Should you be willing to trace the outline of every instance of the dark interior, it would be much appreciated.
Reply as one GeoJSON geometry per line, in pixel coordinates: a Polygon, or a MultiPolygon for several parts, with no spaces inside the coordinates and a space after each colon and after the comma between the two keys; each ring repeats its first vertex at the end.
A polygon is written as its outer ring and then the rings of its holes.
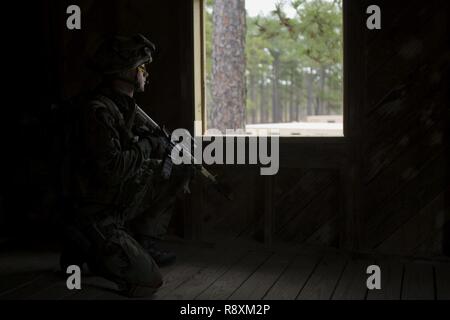
{"type": "MultiPolygon", "coordinates": [[[[351,275],[359,272],[358,267],[372,261],[387,261],[397,278],[403,280],[391,298],[417,298],[414,287],[422,298],[450,298],[449,122],[450,54],[450,9],[447,1],[345,1],[345,138],[282,138],[280,149],[280,172],[274,177],[261,177],[256,166],[219,166],[211,167],[233,188],[236,198],[231,203],[201,182],[195,182],[192,195],[179,202],[170,229],[171,244],[182,258],[190,250],[203,257],[198,260],[199,269],[210,266],[222,275],[214,257],[221,251],[236,247],[252,248],[250,254],[229,253],[249,274],[240,291],[214,291],[214,284],[205,291],[189,285],[176,289],[183,280],[174,276],[160,297],[205,297],[221,299],[233,296],[243,298],[346,298],[345,293],[352,292],[348,297],[358,299],[372,297],[365,291],[340,289],[329,295],[317,296],[314,285],[321,286],[320,273],[335,275],[343,283],[352,283],[351,275]],[[273,289],[252,297],[244,290],[259,282],[258,268],[262,266],[275,273],[294,268],[290,277],[306,265],[311,265],[312,274],[319,273],[317,283],[309,281],[292,295],[282,296],[283,283],[273,284],[274,279],[261,278],[273,289]],[[374,31],[365,28],[365,7],[376,3],[383,9],[383,29],[374,31]]],[[[14,291],[26,278],[20,277],[20,266],[15,273],[15,262],[42,257],[42,269],[52,269],[56,258],[47,252],[57,252],[59,231],[52,205],[55,191],[52,187],[50,144],[48,128],[50,105],[93,87],[99,82],[94,73],[85,67],[84,62],[96,39],[104,33],[144,33],[159,47],[150,70],[151,84],[146,93],[138,97],[139,104],[157,121],[172,129],[181,127],[192,130],[194,117],[194,94],[193,5],[191,1],[54,0],[43,0],[29,4],[26,10],[18,6],[8,11],[12,19],[3,29],[6,34],[3,40],[5,81],[13,86],[4,93],[2,136],[2,186],[0,194],[0,255],[4,268],[0,265],[0,296],[22,298],[36,294],[41,298],[57,297],[62,292],[48,289],[53,277],[34,290],[14,291]],[[78,32],[65,29],[65,8],[74,2],[83,8],[83,27],[78,32]]],[[[93,290],[91,297],[109,298],[108,294],[93,290]]],[[[187,275],[197,271],[181,263],[187,275]]]]}

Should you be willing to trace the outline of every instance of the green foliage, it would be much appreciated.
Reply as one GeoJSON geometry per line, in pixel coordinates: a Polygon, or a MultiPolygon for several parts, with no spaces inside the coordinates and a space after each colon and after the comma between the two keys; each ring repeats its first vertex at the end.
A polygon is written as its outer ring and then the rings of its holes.
{"type": "Polygon", "coordinates": [[[207,0],[205,1],[204,20],[205,36],[206,66],[206,72],[207,76],[211,74],[212,67],[212,63],[211,59],[212,55],[212,48],[213,26],[213,14],[212,16],[214,0],[207,0]]]}
{"type": "MultiPolygon", "coordinates": [[[[251,111],[257,118],[247,119],[247,123],[271,121],[272,108],[282,108],[283,122],[300,121],[307,115],[318,114],[342,114],[343,58],[342,0],[293,0],[283,4],[275,2],[273,11],[269,15],[253,17],[247,16],[247,34],[246,43],[247,65],[247,111],[251,111]],[[281,100],[279,105],[273,105],[271,99],[275,89],[281,100]],[[286,13],[286,6],[291,7],[296,14],[289,17],[286,13]],[[278,72],[274,72],[274,60],[280,61],[276,67],[278,72]],[[310,80],[312,85],[307,86],[310,80]]],[[[206,48],[206,61],[207,75],[210,74],[211,68],[213,20],[212,11],[214,0],[206,0],[205,20],[206,48]]]]}

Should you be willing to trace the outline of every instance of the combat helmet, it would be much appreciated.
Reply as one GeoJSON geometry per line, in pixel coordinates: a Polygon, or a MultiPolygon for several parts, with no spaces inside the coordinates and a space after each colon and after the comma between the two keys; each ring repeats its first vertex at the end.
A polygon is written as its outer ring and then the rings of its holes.
{"type": "Polygon", "coordinates": [[[137,67],[141,65],[151,63],[156,49],[154,44],[141,34],[137,34],[130,37],[115,35],[105,37],[100,43],[89,63],[92,68],[103,75],[114,75],[137,67]]]}

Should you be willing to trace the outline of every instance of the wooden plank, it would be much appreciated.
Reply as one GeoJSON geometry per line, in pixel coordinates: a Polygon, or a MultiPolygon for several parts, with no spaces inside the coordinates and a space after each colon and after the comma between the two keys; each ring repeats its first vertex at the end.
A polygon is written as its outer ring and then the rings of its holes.
{"type": "MultiPolygon", "coordinates": [[[[37,291],[36,293],[29,295],[27,299],[32,300],[58,300],[65,299],[75,294],[78,290],[70,290],[67,288],[66,279],[61,279],[55,282],[54,284],[37,291]]],[[[85,285],[82,283],[81,291],[85,285]]],[[[83,277],[82,281],[84,281],[83,277]]]]}
{"type": "Polygon", "coordinates": [[[410,263],[405,265],[405,271],[402,292],[402,300],[430,300],[435,299],[434,286],[434,282],[433,269],[432,265],[410,263]]]}
{"type": "Polygon", "coordinates": [[[194,182],[190,184],[191,194],[184,199],[182,208],[183,216],[184,238],[190,240],[196,240],[200,239],[202,231],[201,228],[202,227],[201,218],[204,214],[204,184],[194,182]]]}
{"type": "Polygon", "coordinates": [[[89,275],[82,278],[82,290],[74,290],[70,295],[66,295],[61,299],[66,300],[123,300],[128,298],[119,291],[117,284],[104,278],[97,276],[89,275]]]}
{"type": "Polygon", "coordinates": [[[402,292],[402,281],[403,277],[404,269],[403,263],[392,261],[383,261],[375,263],[380,266],[381,272],[381,290],[369,290],[367,297],[368,300],[400,300],[402,292]]]}
{"type": "MultiPolygon", "coordinates": [[[[94,275],[90,275],[84,279],[82,283],[83,289],[66,298],[70,300],[86,300],[125,299],[126,297],[119,292],[116,284],[106,279],[94,275]]],[[[182,272],[187,264],[187,258],[193,261],[198,261],[198,253],[202,250],[194,246],[184,246],[183,244],[171,243],[164,243],[164,248],[175,252],[177,256],[177,260],[174,264],[160,269],[163,276],[164,282],[162,289],[166,286],[171,286],[170,282],[175,279],[172,275],[178,271],[182,272]]],[[[145,297],[145,299],[150,299],[155,297],[145,297]]],[[[192,262],[196,264],[198,262],[192,262]]]]}
{"type": "Polygon", "coordinates": [[[347,260],[344,256],[337,254],[330,253],[325,256],[318,266],[298,296],[296,300],[330,300],[341,276],[347,260]]]}
{"type": "MultiPolygon", "coordinates": [[[[82,284],[82,290],[73,292],[72,294],[63,297],[63,299],[70,300],[119,300],[130,299],[118,291],[118,286],[113,282],[98,276],[88,273],[87,276],[83,277],[82,284]]],[[[163,242],[159,245],[164,249],[172,251],[177,255],[177,261],[175,264],[161,268],[161,272],[164,278],[183,264],[187,257],[192,257],[196,260],[196,256],[194,252],[198,248],[195,246],[178,243],[163,242]]],[[[149,299],[153,297],[146,297],[143,299],[149,299]]]]}
{"type": "Polygon", "coordinates": [[[304,242],[308,244],[319,245],[338,246],[339,242],[339,226],[338,221],[339,219],[336,215],[326,222],[304,242]]]}
{"type": "Polygon", "coordinates": [[[437,299],[440,300],[450,300],[450,264],[441,264],[435,266],[436,282],[436,289],[437,299]]]}
{"type": "Polygon", "coordinates": [[[434,233],[429,235],[425,241],[421,245],[414,249],[413,256],[431,257],[442,256],[443,254],[444,229],[444,228],[438,230],[434,233]]]}
{"type": "Polygon", "coordinates": [[[321,226],[334,217],[338,216],[339,209],[336,186],[337,185],[331,184],[317,196],[313,202],[301,212],[297,216],[283,231],[283,239],[288,240],[294,240],[299,242],[303,242],[313,235],[321,226]]]}
{"type": "Polygon", "coordinates": [[[13,252],[9,251],[1,254],[0,257],[0,273],[1,277],[0,282],[0,298],[4,293],[9,292],[15,288],[23,286],[31,282],[43,273],[50,272],[56,268],[58,265],[59,254],[52,252],[35,252],[25,251],[13,252]]]}
{"type": "MultiPolygon", "coordinates": [[[[435,154],[442,150],[444,146],[443,138],[445,130],[446,123],[443,109],[436,106],[426,111],[419,116],[409,128],[402,120],[397,121],[402,125],[393,124],[392,126],[397,128],[397,132],[390,134],[386,132],[378,136],[377,141],[373,143],[366,141],[364,153],[367,154],[363,164],[364,178],[364,183],[369,186],[372,190],[377,190],[378,185],[385,182],[391,175],[397,173],[392,183],[394,185],[386,191],[379,193],[378,197],[387,196],[400,184],[404,181],[401,175],[406,168],[411,168],[418,167],[435,154]]],[[[408,110],[409,114],[414,113],[408,110]]]]}
{"type": "Polygon", "coordinates": [[[236,237],[245,232],[248,227],[248,218],[247,214],[243,214],[243,208],[248,208],[252,213],[254,212],[249,204],[249,193],[257,193],[254,189],[256,176],[261,182],[263,179],[255,169],[245,166],[235,167],[237,166],[223,166],[223,168],[214,168],[213,172],[219,175],[225,184],[233,187],[234,201],[228,201],[216,191],[211,188],[206,188],[204,199],[204,207],[205,217],[203,218],[202,235],[203,239],[207,241],[216,242],[223,240],[225,234],[227,238],[236,237]]]}
{"type": "MultiPolygon", "coordinates": [[[[448,175],[446,175],[447,158],[444,151],[440,156],[432,160],[418,173],[416,177],[408,182],[391,201],[385,203],[383,207],[376,207],[372,209],[374,213],[368,222],[368,234],[372,236],[368,240],[370,246],[377,246],[384,241],[403,224],[407,222],[413,215],[423,208],[443,190],[448,183],[448,175]]],[[[370,206],[371,202],[365,205],[370,206]]]]}
{"type": "MultiPolygon", "coordinates": [[[[23,253],[13,253],[7,263],[3,264],[2,268],[13,268],[19,273],[6,276],[9,279],[27,279],[27,281],[18,286],[2,293],[2,299],[65,299],[76,294],[84,295],[88,289],[83,287],[86,283],[85,270],[82,271],[82,291],[72,291],[67,289],[66,284],[66,276],[58,270],[58,260],[59,254],[53,253],[36,253],[27,252],[23,253]]],[[[4,269],[0,271],[4,273],[4,269]]]]}
{"type": "MultiPolygon", "coordinates": [[[[381,60],[383,66],[375,69],[368,79],[372,86],[367,89],[369,93],[368,105],[366,113],[372,112],[390,89],[398,86],[408,80],[412,80],[416,79],[421,67],[427,64],[437,62],[441,56],[446,55],[446,38],[445,29],[441,27],[445,22],[445,15],[441,12],[437,12],[430,21],[431,23],[423,28],[419,35],[415,35],[410,37],[403,35],[399,52],[394,56],[383,63],[381,60]],[[395,69],[395,73],[391,71],[395,69]]],[[[377,64],[379,60],[374,61],[370,60],[373,64],[377,64]]]]}
{"type": "Polygon", "coordinates": [[[368,289],[367,288],[367,280],[368,276],[366,272],[368,266],[373,265],[372,261],[368,260],[354,259],[350,259],[339,282],[335,292],[332,298],[334,300],[365,300],[368,289]]]}
{"type": "Polygon", "coordinates": [[[313,272],[319,261],[319,257],[312,255],[303,255],[303,254],[296,257],[286,270],[276,282],[269,290],[264,298],[266,300],[295,300],[297,296],[313,272]]]}
{"type": "MultiPolygon", "coordinates": [[[[441,103],[445,100],[446,88],[444,84],[439,85],[428,80],[430,74],[437,74],[441,71],[449,68],[448,57],[436,56],[436,62],[429,66],[415,72],[412,80],[404,80],[396,87],[387,92],[385,97],[379,103],[376,107],[374,112],[370,114],[367,118],[365,129],[365,137],[366,151],[369,152],[373,149],[378,150],[378,146],[381,146],[397,137],[404,138],[406,132],[416,135],[415,139],[418,139],[420,130],[423,131],[433,127],[433,123],[445,117],[445,113],[446,105],[441,103]]],[[[399,146],[406,146],[405,141],[401,140],[399,146]]]]}
{"type": "Polygon", "coordinates": [[[295,197],[296,191],[302,179],[310,170],[306,169],[296,168],[280,168],[280,172],[276,175],[275,180],[276,182],[274,186],[274,197],[276,200],[274,204],[277,207],[283,204],[286,200],[290,198],[295,197]]]}
{"type": "Polygon", "coordinates": [[[340,170],[340,178],[337,186],[338,188],[337,195],[339,199],[339,204],[336,216],[337,216],[339,229],[338,230],[338,247],[350,250],[359,250],[366,242],[365,223],[367,213],[362,206],[366,195],[364,192],[361,180],[361,165],[363,157],[361,150],[361,143],[356,143],[349,146],[349,153],[352,154],[352,160],[340,170]]]}
{"type": "Polygon", "coordinates": [[[272,244],[274,229],[274,209],[273,200],[274,178],[273,176],[265,177],[264,182],[265,185],[264,192],[264,243],[269,246],[272,244]]]}
{"type": "Polygon", "coordinates": [[[153,299],[161,300],[166,298],[169,294],[174,295],[176,294],[176,289],[183,284],[189,281],[193,281],[196,275],[208,266],[212,259],[217,256],[218,252],[217,250],[206,250],[206,249],[199,252],[196,259],[188,258],[182,263],[179,264],[179,265],[166,275],[164,275],[164,284],[155,294],[152,298],[153,299]]]}
{"type": "Polygon", "coordinates": [[[363,142],[368,142],[372,144],[378,140],[381,135],[387,138],[397,135],[400,130],[405,127],[413,128],[421,120],[427,120],[427,116],[435,116],[437,112],[445,110],[446,106],[437,104],[440,100],[445,102],[445,99],[435,99],[438,97],[445,97],[446,91],[446,86],[429,80],[430,74],[440,72],[444,72],[449,66],[449,54],[444,54],[435,56],[432,63],[417,68],[414,73],[414,77],[407,78],[399,80],[400,84],[387,88],[377,105],[374,106],[370,113],[366,115],[365,132],[366,138],[363,142]]]}
{"type": "Polygon", "coordinates": [[[274,254],[255,272],[231,295],[230,300],[261,300],[264,296],[275,283],[292,260],[293,259],[292,255],[280,254],[274,254]]]}
{"type": "Polygon", "coordinates": [[[442,228],[445,221],[445,212],[449,209],[445,199],[446,191],[443,191],[432,201],[424,208],[420,212],[417,216],[414,217],[402,226],[377,248],[379,251],[392,254],[404,254],[413,255],[416,249],[428,239],[432,235],[434,235],[442,228]]]}
{"type": "MultiPolygon", "coordinates": [[[[363,164],[364,170],[364,180],[365,184],[371,183],[380,173],[384,169],[404,154],[410,152],[418,143],[423,149],[442,147],[442,140],[446,124],[444,115],[445,111],[444,104],[436,105],[432,101],[436,99],[435,95],[420,100],[422,105],[429,105],[429,107],[419,107],[418,104],[416,110],[422,110],[419,112],[410,111],[416,107],[414,103],[403,102],[402,104],[406,106],[406,110],[403,110],[398,119],[393,119],[392,123],[383,120],[377,127],[383,127],[394,128],[381,131],[378,135],[366,134],[367,140],[364,141],[363,150],[365,156],[363,164]]],[[[373,121],[370,118],[368,122],[373,121]]],[[[410,161],[415,159],[409,158],[410,161]]]]}
{"type": "Polygon", "coordinates": [[[13,274],[2,275],[0,278],[0,300],[3,295],[14,290],[22,287],[28,284],[33,281],[42,274],[42,272],[33,271],[29,272],[13,274]]]}
{"type": "Polygon", "coordinates": [[[195,298],[201,300],[224,300],[229,298],[241,285],[244,282],[268,259],[271,254],[267,252],[250,252],[243,260],[229,270],[198,296],[195,298]]]}
{"type": "Polygon", "coordinates": [[[183,259],[179,262],[174,265],[172,265],[170,269],[161,268],[163,275],[164,282],[162,287],[157,291],[151,299],[161,299],[165,296],[170,293],[181,284],[191,278],[201,269],[205,267],[206,262],[206,258],[212,251],[211,249],[207,249],[191,247],[187,249],[190,251],[190,255],[188,255],[183,259]]]}
{"type": "Polygon", "coordinates": [[[61,275],[54,272],[45,272],[40,275],[31,281],[17,288],[4,293],[1,297],[1,299],[6,300],[14,300],[29,299],[33,295],[42,290],[46,288],[51,287],[56,283],[61,281],[61,275]]]}
{"type": "Polygon", "coordinates": [[[281,230],[285,227],[295,218],[297,214],[310,204],[318,195],[320,192],[332,182],[332,177],[329,170],[309,170],[299,181],[294,190],[290,192],[290,196],[285,198],[283,202],[279,205],[275,207],[275,216],[277,217],[276,226],[277,231],[281,230]],[[297,197],[300,193],[303,197],[297,197]]]}
{"type": "Polygon", "coordinates": [[[416,14],[417,11],[424,8],[422,1],[401,1],[379,0],[376,2],[382,10],[383,25],[381,30],[374,31],[369,29],[367,32],[367,40],[368,48],[376,47],[377,48],[384,45],[386,41],[386,36],[394,33],[398,34],[400,32],[395,29],[404,28],[402,20],[409,19],[411,16],[416,14]]]}
{"type": "Polygon", "coordinates": [[[209,287],[213,283],[230,269],[234,265],[242,259],[247,254],[246,250],[237,248],[237,249],[221,252],[216,251],[207,258],[206,267],[200,270],[191,278],[184,282],[170,293],[164,296],[163,299],[178,300],[192,300],[209,287]]]}
{"type": "MultiPolygon", "coordinates": [[[[392,29],[385,25],[378,33],[384,36],[376,42],[376,46],[372,45],[367,48],[367,60],[373,62],[367,66],[369,76],[373,75],[379,69],[383,68],[383,66],[397,55],[404,56],[404,50],[408,49],[413,50],[408,44],[414,39],[425,39],[426,35],[435,34],[434,26],[430,25],[429,20],[435,17],[437,12],[428,6],[419,5],[417,0],[414,9],[414,13],[404,7],[404,3],[400,1],[395,1],[403,4],[401,8],[397,13],[397,16],[401,16],[396,25],[392,25],[392,29]],[[415,24],[408,23],[410,17],[403,15],[407,12],[414,15],[415,24]],[[415,35],[415,37],[407,37],[404,35],[415,35]]],[[[393,5],[386,5],[387,8],[383,7],[383,21],[387,24],[392,21],[386,20],[385,13],[393,5]]]]}
{"type": "Polygon", "coordinates": [[[343,163],[343,161],[346,157],[346,145],[343,143],[345,138],[336,138],[339,142],[333,143],[331,137],[320,137],[308,139],[296,137],[292,139],[293,143],[284,143],[290,139],[286,138],[281,139],[280,148],[280,167],[287,168],[311,168],[320,169],[339,168],[343,163]],[[301,141],[307,141],[304,143],[301,141]]]}

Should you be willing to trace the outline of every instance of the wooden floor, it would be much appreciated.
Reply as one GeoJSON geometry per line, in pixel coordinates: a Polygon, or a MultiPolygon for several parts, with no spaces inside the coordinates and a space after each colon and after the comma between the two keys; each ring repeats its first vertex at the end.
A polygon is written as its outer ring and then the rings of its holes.
{"type": "MultiPolygon", "coordinates": [[[[349,253],[330,249],[307,247],[288,247],[281,246],[268,248],[236,242],[228,244],[210,246],[205,244],[172,242],[165,245],[179,254],[177,264],[162,269],[165,280],[163,287],[150,299],[198,299],[202,300],[217,299],[281,300],[334,299],[340,300],[353,299],[358,300],[373,299],[450,299],[450,263],[447,259],[437,260],[414,260],[397,257],[383,257],[349,253]],[[366,286],[367,277],[366,268],[373,264],[380,265],[382,274],[382,290],[369,291],[366,286]]],[[[65,280],[58,271],[58,254],[54,252],[36,252],[17,251],[1,253],[0,258],[0,299],[127,299],[116,292],[115,284],[87,273],[82,273],[82,290],[69,291],[66,287],[65,280]]]]}

